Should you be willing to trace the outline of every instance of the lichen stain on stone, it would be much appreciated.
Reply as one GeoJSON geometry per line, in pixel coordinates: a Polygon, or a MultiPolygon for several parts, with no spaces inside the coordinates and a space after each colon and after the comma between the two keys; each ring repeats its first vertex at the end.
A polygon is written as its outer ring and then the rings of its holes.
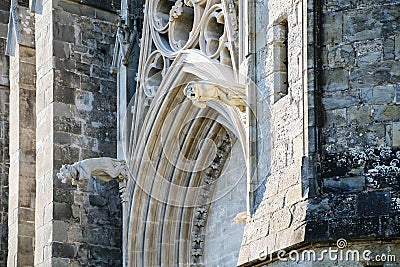
{"type": "Polygon", "coordinates": [[[400,150],[396,150],[385,146],[375,147],[369,147],[363,148],[356,146],[345,151],[332,153],[326,152],[321,155],[321,178],[340,177],[352,177],[362,175],[366,178],[368,188],[379,189],[389,187],[399,189],[400,187],[400,150]]]}

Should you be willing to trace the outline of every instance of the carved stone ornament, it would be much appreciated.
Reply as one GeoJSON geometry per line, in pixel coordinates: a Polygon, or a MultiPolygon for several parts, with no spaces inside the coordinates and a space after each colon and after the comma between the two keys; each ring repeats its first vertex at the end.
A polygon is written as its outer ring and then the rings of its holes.
{"type": "Polygon", "coordinates": [[[92,158],[83,160],[75,163],[71,165],[63,165],[59,172],[57,176],[64,183],[68,180],[72,180],[72,184],[82,184],[84,181],[89,179],[93,176],[95,176],[102,180],[107,182],[111,180],[111,179],[115,179],[119,182],[124,182],[127,178],[128,172],[125,161],[106,157],[100,158],[92,158]]]}
{"type": "Polygon", "coordinates": [[[227,158],[232,148],[232,141],[230,135],[227,133],[220,137],[217,144],[217,152],[212,164],[214,166],[210,166],[204,171],[201,188],[202,192],[200,193],[199,206],[196,207],[193,218],[193,228],[191,242],[191,266],[204,266],[204,246],[208,216],[211,205],[209,201],[214,191],[214,187],[216,186],[216,181],[220,174],[227,158]]]}
{"type": "Polygon", "coordinates": [[[111,66],[110,72],[115,74],[117,73],[119,56],[123,57],[122,58],[122,64],[127,65],[129,64],[129,60],[134,50],[135,45],[139,45],[139,38],[140,34],[138,33],[137,24],[136,20],[133,20],[133,28],[128,27],[127,22],[120,17],[118,20],[118,28],[116,34],[116,42],[114,48],[114,53],[113,60],[111,66]]]}
{"type": "Polygon", "coordinates": [[[199,82],[189,82],[187,86],[184,89],[184,94],[190,99],[191,99],[194,105],[201,108],[205,108],[207,101],[212,100],[218,101],[226,104],[230,106],[234,106],[238,108],[243,113],[246,109],[246,105],[245,101],[246,97],[245,95],[244,88],[226,87],[211,82],[201,81],[199,82]]]}
{"type": "Polygon", "coordinates": [[[182,15],[183,11],[183,4],[181,0],[177,0],[179,1],[176,1],[175,5],[171,8],[170,13],[170,21],[174,21],[173,20],[178,18],[182,15]]]}

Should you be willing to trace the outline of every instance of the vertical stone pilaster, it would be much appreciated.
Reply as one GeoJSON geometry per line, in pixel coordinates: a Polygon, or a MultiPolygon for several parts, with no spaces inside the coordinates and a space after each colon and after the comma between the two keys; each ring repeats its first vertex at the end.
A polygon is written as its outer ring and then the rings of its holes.
{"type": "Polygon", "coordinates": [[[37,120],[36,139],[37,156],[36,179],[36,190],[37,194],[36,201],[35,224],[35,243],[34,266],[51,266],[51,245],[53,233],[52,221],[53,217],[53,148],[52,144],[53,138],[53,124],[52,120],[53,116],[53,97],[52,97],[54,73],[52,61],[52,52],[53,48],[52,35],[52,5],[51,1],[46,1],[41,8],[42,12],[35,14],[35,35],[37,51],[36,69],[37,75],[36,116],[37,120]]]}
{"type": "Polygon", "coordinates": [[[5,55],[7,26],[9,15],[9,1],[2,1],[0,5],[0,266],[6,266],[8,241],[8,182],[9,160],[9,92],[9,58],[5,55]]]}
{"type": "Polygon", "coordinates": [[[34,220],[35,198],[35,163],[36,159],[35,138],[35,105],[36,91],[35,50],[32,33],[34,26],[33,16],[27,8],[12,1],[10,27],[8,39],[17,41],[15,43],[9,42],[7,49],[10,54],[10,105],[10,141],[9,153],[10,155],[9,204],[9,210],[8,223],[9,227],[8,242],[8,260],[7,266],[33,266],[34,238],[34,220]]]}

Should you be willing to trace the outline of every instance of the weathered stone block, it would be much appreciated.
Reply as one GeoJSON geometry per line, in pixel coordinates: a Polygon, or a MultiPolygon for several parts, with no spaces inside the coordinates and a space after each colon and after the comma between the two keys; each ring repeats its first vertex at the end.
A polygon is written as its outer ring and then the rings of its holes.
{"type": "Polygon", "coordinates": [[[77,62],[75,60],[69,59],[62,59],[56,58],[54,59],[55,67],[58,69],[72,71],[70,70],[75,70],[77,67],[77,62]]]}
{"type": "Polygon", "coordinates": [[[400,106],[396,105],[374,105],[371,111],[372,119],[377,122],[390,122],[398,120],[400,112],[400,106]]]}
{"type": "Polygon", "coordinates": [[[392,80],[392,73],[393,71],[391,66],[386,64],[377,64],[375,65],[363,65],[351,72],[350,73],[350,86],[353,88],[362,88],[386,84],[392,80]]]}
{"type": "Polygon", "coordinates": [[[357,212],[360,217],[375,216],[385,215],[389,215],[389,193],[387,192],[367,192],[359,195],[359,199],[357,208],[357,212]]]}
{"type": "Polygon", "coordinates": [[[11,0],[4,0],[6,1],[2,1],[0,4],[0,8],[1,10],[5,10],[9,11],[10,10],[10,6],[11,0]]]}
{"type": "Polygon", "coordinates": [[[53,204],[54,206],[53,215],[53,219],[62,221],[65,220],[70,220],[72,217],[72,213],[71,204],[63,202],[59,203],[58,202],[54,202],[53,204]]]}
{"type": "Polygon", "coordinates": [[[284,208],[280,210],[278,210],[272,214],[271,219],[271,230],[270,228],[271,233],[277,232],[277,231],[286,229],[290,227],[292,220],[292,214],[291,214],[289,209],[288,208],[284,208]]]}
{"type": "Polygon", "coordinates": [[[55,23],[54,26],[54,39],[57,40],[70,43],[74,43],[75,41],[74,27],[69,25],[65,25],[57,23],[55,23]]]}
{"type": "Polygon", "coordinates": [[[66,42],[57,40],[54,40],[53,47],[53,52],[55,57],[60,58],[69,58],[70,56],[70,44],[66,42]]]}
{"type": "Polygon", "coordinates": [[[374,64],[382,60],[383,58],[382,40],[380,39],[379,39],[371,41],[371,40],[356,42],[354,44],[356,55],[356,60],[358,65],[367,64],[374,64]]]}
{"type": "Polygon", "coordinates": [[[109,259],[107,261],[109,260],[113,265],[117,265],[121,264],[121,250],[119,249],[114,249],[98,246],[90,246],[90,252],[94,259],[103,262],[105,261],[104,256],[104,255],[108,255],[109,259]]]}
{"type": "Polygon", "coordinates": [[[107,199],[104,198],[98,195],[89,195],[89,203],[94,206],[103,207],[107,204],[107,199]]]}
{"type": "Polygon", "coordinates": [[[358,106],[352,107],[347,108],[347,112],[348,116],[347,117],[348,123],[353,124],[369,124],[371,121],[371,115],[372,111],[370,106],[366,105],[362,106],[358,106]]]}
{"type": "Polygon", "coordinates": [[[380,86],[372,88],[365,88],[361,89],[361,99],[363,103],[372,104],[385,104],[393,102],[393,101],[395,94],[395,90],[393,85],[390,85],[386,86],[380,86]]]}
{"type": "Polygon", "coordinates": [[[83,236],[88,243],[91,244],[101,246],[113,247],[118,246],[121,244],[121,236],[117,235],[120,230],[119,228],[102,227],[98,226],[92,226],[88,225],[83,228],[83,236]]]}
{"type": "Polygon", "coordinates": [[[369,8],[365,8],[367,9],[354,10],[343,13],[343,34],[344,40],[352,42],[352,41],[356,41],[372,39],[379,38],[382,33],[382,25],[380,21],[381,16],[381,12],[377,9],[369,8]]]}
{"type": "Polygon", "coordinates": [[[91,111],[93,108],[92,101],[93,103],[94,98],[93,93],[85,91],[77,91],[75,95],[75,104],[77,108],[77,110],[87,111],[91,111]]]}
{"type": "Polygon", "coordinates": [[[57,242],[52,242],[52,256],[56,258],[68,258],[70,259],[75,257],[76,253],[76,248],[73,244],[69,244],[57,242]]]}
{"type": "Polygon", "coordinates": [[[106,68],[102,67],[99,67],[95,65],[93,65],[91,71],[91,77],[103,79],[108,79],[109,81],[110,77],[112,79],[109,74],[109,72],[106,68]]]}
{"type": "Polygon", "coordinates": [[[72,192],[70,190],[59,188],[55,188],[54,191],[54,200],[55,202],[66,203],[70,204],[74,203],[72,192]]]}
{"type": "Polygon", "coordinates": [[[356,106],[360,104],[360,100],[358,91],[356,90],[348,90],[346,91],[328,92],[323,96],[322,103],[324,106],[325,110],[338,109],[356,106]]]}
{"type": "Polygon", "coordinates": [[[395,59],[398,60],[400,59],[400,34],[398,34],[395,36],[394,43],[394,51],[395,59]]]}
{"type": "Polygon", "coordinates": [[[322,18],[324,22],[322,26],[322,32],[323,44],[337,44],[341,42],[342,42],[343,30],[343,16],[342,12],[330,12],[332,13],[327,13],[323,15],[323,18],[322,18]]]}
{"type": "Polygon", "coordinates": [[[393,122],[392,129],[392,143],[394,147],[400,147],[400,122],[393,122]]]}
{"type": "Polygon", "coordinates": [[[324,56],[324,60],[327,60],[327,64],[328,63],[330,68],[352,68],[354,64],[355,60],[355,53],[353,47],[350,45],[336,45],[332,46],[328,46],[327,49],[328,49],[327,53],[326,58],[324,56]]]}
{"type": "Polygon", "coordinates": [[[54,80],[56,85],[68,87],[73,88],[80,88],[81,84],[81,77],[79,74],[68,71],[66,71],[63,68],[59,70],[55,70],[54,75],[54,80]]]}
{"type": "Polygon", "coordinates": [[[90,76],[91,74],[91,65],[83,63],[84,62],[76,62],[75,68],[72,68],[82,75],[90,76]]]}
{"type": "Polygon", "coordinates": [[[334,10],[341,10],[350,9],[356,7],[356,5],[358,1],[356,0],[325,0],[323,3],[325,9],[329,11],[334,10]]]}
{"type": "MultiPolygon", "coordinates": [[[[398,22],[400,19],[400,7],[398,3],[394,5],[392,1],[390,8],[385,9],[382,13],[381,17],[382,29],[382,36],[387,37],[387,36],[391,36],[394,34],[399,34],[400,32],[400,26],[398,22]]],[[[395,2],[399,0],[394,0],[395,2]]]]}
{"type": "Polygon", "coordinates": [[[380,219],[381,220],[382,234],[385,236],[396,236],[400,235],[400,217],[398,216],[393,216],[395,217],[389,216],[381,216],[380,219]]]}
{"type": "Polygon", "coordinates": [[[316,221],[307,221],[305,237],[305,240],[310,241],[328,240],[328,221],[323,220],[320,220],[316,221]]]}
{"type": "Polygon", "coordinates": [[[80,149],[75,147],[68,146],[64,146],[54,145],[54,149],[53,154],[57,159],[62,159],[66,162],[73,162],[79,159],[79,155],[80,149]]]}
{"type": "MultiPolygon", "coordinates": [[[[74,0],[74,1],[97,8],[103,9],[109,11],[115,11],[119,10],[121,3],[121,1],[119,0],[108,0],[100,2],[95,0],[74,0]]],[[[95,8],[94,10],[96,10],[95,8]]]]}
{"type": "Polygon", "coordinates": [[[56,86],[52,87],[54,88],[54,93],[53,91],[54,97],[54,101],[66,104],[74,104],[75,100],[75,90],[74,88],[59,86],[54,85],[56,86]]]}
{"type": "Polygon", "coordinates": [[[384,54],[383,59],[386,60],[391,60],[395,59],[395,42],[393,37],[389,37],[384,40],[383,47],[383,52],[384,54]]]}
{"type": "Polygon", "coordinates": [[[379,218],[377,215],[376,217],[360,218],[347,218],[335,219],[329,222],[329,238],[332,240],[336,240],[343,237],[348,239],[351,238],[357,238],[370,236],[374,234],[379,234],[380,230],[380,223],[379,218]]]}
{"type": "Polygon", "coordinates": [[[358,177],[354,177],[332,178],[324,178],[323,181],[323,185],[322,187],[324,192],[358,192],[364,190],[366,185],[365,182],[365,177],[363,176],[356,176],[358,177]]]}
{"type": "Polygon", "coordinates": [[[399,0],[378,0],[374,1],[368,0],[358,0],[358,6],[361,7],[371,6],[375,6],[379,7],[380,5],[395,4],[399,3],[399,0]]]}
{"type": "Polygon", "coordinates": [[[53,258],[52,261],[52,266],[63,267],[70,267],[69,262],[69,260],[68,259],[58,258],[53,258]]]}
{"type": "Polygon", "coordinates": [[[33,250],[34,244],[33,246],[34,241],[33,237],[25,236],[18,236],[18,252],[19,252],[23,254],[31,254],[33,258],[32,252],[33,254],[33,250]]]}
{"type": "Polygon", "coordinates": [[[335,109],[333,110],[329,110],[325,111],[325,119],[324,121],[325,125],[340,126],[345,124],[346,122],[347,124],[346,118],[347,116],[346,109],[335,109]]]}
{"type": "Polygon", "coordinates": [[[323,71],[322,76],[322,85],[324,90],[327,91],[334,91],[341,90],[349,88],[349,72],[348,70],[339,68],[340,69],[328,70],[323,71]]]}
{"type": "Polygon", "coordinates": [[[72,3],[69,1],[59,1],[58,4],[57,8],[59,8],[67,13],[68,13],[84,17],[93,18],[95,17],[95,9],[86,7],[85,5],[82,5],[78,3],[72,3]]]}
{"type": "Polygon", "coordinates": [[[66,222],[62,221],[54,220],[52,226],[52,235],[53,241],[60,242],[65,242],[67,241],[67,237],[68,225],[66,222]]]}

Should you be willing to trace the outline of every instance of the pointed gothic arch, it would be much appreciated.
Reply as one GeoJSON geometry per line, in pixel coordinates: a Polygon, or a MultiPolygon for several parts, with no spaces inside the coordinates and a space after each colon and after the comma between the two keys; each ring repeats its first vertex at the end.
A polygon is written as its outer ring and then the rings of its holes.
{"type": "MultiPolygon", "coordinates": [[[[237,154],[243,164],[247,157],[247,142],[243,106],[239,109],[236,103],[245,103],[245,87],[239,84],[238,73],[238,35],[237,31],[238,5],[235,1],[179,0],[173,2],[161,0],[147,1],[145,8],[145,17],[138,78],[138,90],[133,103],[133,121],[127,124],[132,128],[128,132],[125,155],[132,177],[127,186],[127,203],[125,207],[124,260],[126,266],[155,266],[202,265],[205,261],[205,247],[208,243],[206,233],[208,215],[213,206],[213,200],[222,198],[239,182],[246,188],[246,165],[242,166],[243,175],[223,175],[230,169],[238,168],[232,161],[232,153],[237,154]],[[186,86],[191,82],[206,83],[206,97],[197,94],[198,99],[190,101],[186,86]],[[194,105],[199,98],[202,102],[202,109],[194,105]],[[229,21],[229,28],[225,21],[229,21]]],[[[239,205],[225,208],[231,212],[232,219],[238,213],[246,209],[246,193],[236,195],[243,207],[239,205]]],[[[236,247],[238,253],[240,246],[241,234],[236,247]]]]}
{"type": "MultiPolygon", "coordinates": [[[[138,79],[138,90],[132,106],[134,121],[128,123],[130,130],[125,138],[127,141],[125,155],[132,179],[128,182],[125,211],[124,256],[125,266],[192,266],[201,265],[208,260],[205,256],[205,249],[209,243],[206,232],[208,217],[214,206],[214,200],[223,198],[239,183],[246,188],[246,176],[247,142],[245,122],[245,113],[234,105],[235,101],[220,101],[223,99],[246,95],[244,86],[239,84],[237,70],[237,25],[229,23],[229,27],[224,22],[237,20],[237,7],[234,1],[178,1],[165,3],[161,0],[146,2],[145,20],[138,79]],[[190,82],[209,82],[214,93],[204,98],[205,108],[196,107],[185,94],[185,89],[190,82]],[[228,171],[239,167],[233,154],[245,165],[233,175],[228,171]],[[212,23],[222,25],[222,27],[212,27],[212,23]],[[217,28],[217,32],[212,32],[212,28],[217,28]]],[[[246,193],[236,195],[239,205],[225,207],[232,219],[238,213],[246,209],[246,193]]],[[[241,235],[236,244],[237,253],[240,249],[241,235]]],[[[241,225],[231,227],[243,228],[241,225]]]]}
{"type": "MultiPolygon", "coordinates": [[[[205,109],[195,107],[182,91],[188,82],[199,79],[217,81],[219,77],[226,77],[225,83],[234,77],[231,73],[220,74],[230,69],[221,66],[197,52],[188,51],[179,55],[165,77],[152,102],[140,132],[135,150],[131,157],[127,154],[127,159],[133,179],[127,189],[130,205],[127,210],[129,227],[126,237],[126,253],[128,266],[176,266],[180,263],[187,264],[200,264],[203,260],[204,228],[207,222],[207,216],[212,200],[220,198],[230,192],[231,187],[215,193],[214,189],[222,178],[224,166],[230,166],[231,149],[235,144],[239,145],[243,163],[246,157],[246,137],[243,116],[238,109],[216,101],[210,101],[205,109]],[[217,64],[220,68],[203,68],[207,64],[217,64]],[[193,62],[200,63],[200,67],[192,64],[193,62]],[[177,231],[172,236],[170,231],[177,231]],[[211,142],[201,142],[207,139],[211,142]]],[[[239,198],[245,204],[246,193],[239,198]]],[[[240,177],[245,184],[245,172],[240,177]]],[[[242,209],[237,211],[232,216],[246,208],[244,204],[242,209]]],[[[234,185],[240,181],[229,182],[234,185]]]]}

